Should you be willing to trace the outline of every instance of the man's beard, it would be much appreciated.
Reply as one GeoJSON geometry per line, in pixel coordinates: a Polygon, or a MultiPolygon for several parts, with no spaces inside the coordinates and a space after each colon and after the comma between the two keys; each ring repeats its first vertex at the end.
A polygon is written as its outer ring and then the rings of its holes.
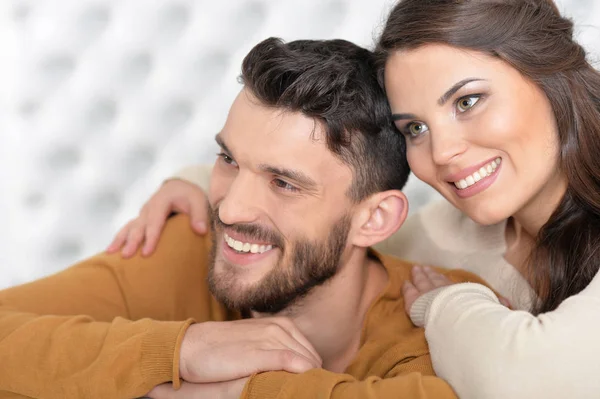
{"type": "MultiPolygon", "coordinates": [[[[210,290],[217,299],[230,309],[275,314],[296,304],[313,289],[329,280],[337,273],[350,228],[350,217],[346,214],[335,222],[325,240],[314,240],[302,239],[294,240],[287,249],[284,238],[280,234],[259,225],[244,224],[226,225],[219,219],[218,210],[209,206],[212,226],[212,245],[209,262],[208,282],[210,290]],[[243,279],[234,267],[221,258],[224,267],[218,274],[215,270],[217,243],[217,235],[221,236],[224,227],[244,235],[249,241],[266,242],[276,245],[281,252],[281,257],[271,270],[258,282],[250,286],[243,286],[239,280],[243,279]]],[[[220,245],[228,245],[222,241],[220,245]]]]}

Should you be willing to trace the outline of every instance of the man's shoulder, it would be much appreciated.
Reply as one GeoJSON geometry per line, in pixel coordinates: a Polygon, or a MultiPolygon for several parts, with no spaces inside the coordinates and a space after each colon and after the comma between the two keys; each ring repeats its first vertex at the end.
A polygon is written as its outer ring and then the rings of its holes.
{"type": "Polygon", "coordinates": [[[192,230],[189,217],[180,213],[169,218],[166,222],[154,252],[148,256],[143,256],[140,250],[130,258],[123,258],[120,253],[111,254],[101,253],[80,263],[77,267],[95,268],[99,267],[112,269],[114,275],[118,276],[120,280],[130,282],[132,287],[137,286],[148,286],[156,287],[168,281],[170,285],[189,285],[204,281],[207,273],[211,242],[210,235],[198,235],[192,230]]]}
{"type": "Polygon", "coordinates": [[[174,214],[167,219],[161,238],[160,236],[159,246],[162,240],[177,243],[178,241],[182,245],[197,244],[201,243],[204,245],[210,245],[211,241],[210,233],[203,235],[199,235],[192,230],[189,216],[185,214],[174,214]]]}
{"type": "MultiPolygon", "coordinates": [[[[415,263],[391,255],[376,253],[377,256],[386,269],[390,279],[394,285],[400,286],[406,280],[410,280],[412,276],[411,271],[415,264],[415,263]]],[[[443,274],[455,282],[471,282],[489,285],[482,278],[475,274],[462,269],[448,269],[439,267],[436,265],[426,265],[443,274]]]]}
{"type": "Polygon", "coordinates": [[[397,278],[403,280],[410,279],[411,274],[411,270],[414,265],[414,263],[400,258],[396,256],[388,254],[383,254],[374,250],[373,252],[382,264],[386,270],[389,278],[397,278]]]}

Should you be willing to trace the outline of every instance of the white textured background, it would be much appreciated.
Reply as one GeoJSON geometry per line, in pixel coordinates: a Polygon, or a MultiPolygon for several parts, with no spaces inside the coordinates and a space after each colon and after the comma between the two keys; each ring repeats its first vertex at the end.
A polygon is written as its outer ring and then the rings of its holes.
{"type": "MultiPolygon", "coordinates": [[[[187,164],[213,162],[215,150],[213,135],[221,128],[230,104],[240,88],[236,80],[242,58],[255,43],[269,36],[278,36],[288,40],[307,38],[343,38],[371,47],[394,0],[0,0],[0,190],[0,288],[27,281],[57,271],[84,257],[104,249],[119,227],[132,217],[165,177],[187,164]]],[[[600,3],[593,0],[561,0],[560,7],[577,22],[580,39],[593,56],[600,53],[600,3]]],[[[407,189],[413,210],[433,196],[431,191],[412,178],[407,189]]]]}

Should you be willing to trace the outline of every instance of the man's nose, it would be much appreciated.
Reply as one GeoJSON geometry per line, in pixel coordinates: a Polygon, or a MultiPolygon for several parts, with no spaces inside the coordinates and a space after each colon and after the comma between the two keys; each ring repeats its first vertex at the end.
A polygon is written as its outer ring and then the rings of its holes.
{"type": "Polygon", "coordinates": [[[228,190],[225,196],[219,205],[219,218],[224,223],[230,225],[256,222],[259,218],[261,207],[261,203],[264,199],[260,192],[260,183],[257,178],[240,172],[233,181],[228,190]]]}

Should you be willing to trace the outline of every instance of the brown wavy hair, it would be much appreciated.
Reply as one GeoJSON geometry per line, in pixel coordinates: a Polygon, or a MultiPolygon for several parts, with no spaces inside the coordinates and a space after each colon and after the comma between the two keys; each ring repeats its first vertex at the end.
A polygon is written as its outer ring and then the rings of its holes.
{"type": "Polygon", "coordinates": [[[402,0],[393,8],[377,45],[379,80],[383,85],[384,66],[389,54],[401,49],[406,50],[430,43],[444,44],[480,52],[496,57],[509,64],[541,88],[551,104],[556,121],[560,143],[559,166],[568,180],[567,190],[559,205],[539,232],[527,265],[527,278],[537,294],[532,310],[536,314],[555,309],[562,301],[584,289],[597,273],[600,266],[600,73],[591,66],[582,47],[573,40],[573,22],[561,15],[552,0],[402,0]]]}
{"type": "Polygon", "coordinates": [[[330,151],[353,169],[353,179],[348,195],[356,203],[377,192],[403,188],[411,172],[406,157],[406,139],[397,133],[391,118],[391,113],[385,92],[379,84],[375,72],[375,55],[370,51],[345,40],[300,40],[285,42],[278,38],[271,37],[255,45],[243,60],[240,80],[263,105],[301,113],[322,123],[325,129],[326,142],[330,151]]]}

